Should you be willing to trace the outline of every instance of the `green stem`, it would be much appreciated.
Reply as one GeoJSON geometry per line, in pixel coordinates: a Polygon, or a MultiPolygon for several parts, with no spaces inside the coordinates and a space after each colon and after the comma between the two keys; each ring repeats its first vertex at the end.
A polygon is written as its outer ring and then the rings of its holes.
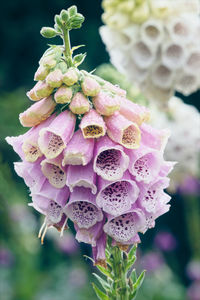
{"type": "Polygon", "coordinates": [[[73,66],[72,58],[71,49],[70,38],[69,34],[69,30],[64,28],[64,27],[62,28],[63,32],[63,36],[64,46],[65,48],[64,53],[66,60],[67,64],[69,67],[73,66]]]}
{"type": "Polygon", "coordinates": [[[115,287],[116,291],[117,298],[115,299],[123,300],[127,300],[129,299],[129,295],[127,287],[128,287],[127,282],[127,276],[125,268],[125,261],[123,257],[123,253],[118,247],[114,247],[113,252],[113,269],[115,277],[116,283],[115,287]]]}

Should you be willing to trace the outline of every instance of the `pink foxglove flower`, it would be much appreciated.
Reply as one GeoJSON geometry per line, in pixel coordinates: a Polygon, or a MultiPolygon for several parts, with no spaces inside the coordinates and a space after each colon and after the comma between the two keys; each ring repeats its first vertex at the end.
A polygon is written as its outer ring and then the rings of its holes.
{"type": "Polygon", "coordinates": [[[80,126],[80,128],[82,131],[84,138],[97,138],[105,135],[106,131],[106,126],[104,121],[102,117],[93,109],[92,109],[86,114],[85,114],[81,121],[80,126]]]}
{"type": "Polygon", "coordinates": [[[45,120],[52,114],[55,109],[55,107],[56,105],[51,96],[49,97],[44,99],[34,104],[25,111],[19,115],[19,119],[22,126],[27,127],[31,127],[35,126],[39,124],[43,121],[45,120]]]}
{"type": "Polygon", "coordinates": [[[129,158],[126,154],[122,146],[118,144],[113,142],[108,136],[104,136],[104,137],[99,138],[97,142],[96,141],[94,156],[94,171],[105,180],[111,180],[111,181],[120,179],[123,175],[124,171],[126,171],[128,167],[129,163],[129,158]]]}
{"type": "MultiPolygon", "coordinates": [[[[45,218],[38,235],[42,243],[49,227],[53,226],[59,230],[62,235],[67,226],[68,218],[74,225],[77,240],[91,245],[93,249],[94,264],[100,264],[104,270],[109,255],[105,251],[106,246],[126,251],[129,246],[140,242],[139,232],[144,233],[150,228],[155,227],[155,220],[161,215],[168,211],[170,207],[169,203],[170,197],[164,191],[169,185],[168,173],[172,170],[174,163],[165,161],[163,157],[166,144],[169,136],[168,131],[155,129],[146,123],[149,118],[149,113],[147,109],[126,99],[126,91],[90,73],[78,70],[78,66],[84,58],[83,54],[72,57],[73,49],[67,44],[62,47],[58,46],[51,46],[39,62],[40,66],[34,78],[39,81],[29,93],[29,97],[38,102],[20,115],[20,120],[23,126],[34,127],[26,133],[18,137],[8,137],[7,141],[19,155],[22,161],[15,163],[15,170],[29,188],[32,201],[29,205],[45,216],[45,218]],[[47,94],[52,96],[43,99],[47,94]]],[[[63,39],[67,43],[69,30],[79,27],[83,21],[82,15],[76,13],[76,8],[72,7],[67,11],[62,11],[61,15],[56,17],[56,35],[61,31],[63,39]],[[67,23],[66,15],[72,15],[67,23]]],[[[41,32],[45,37],[55,33],[55,29],[43,28],[41,32]]],[[[123,260],[117,263],[115,249],[112,256],[117,268],[121,268],[121,264],[126,268],[123,260]]],[[[136,254],[133,247],[128,256],[136,254]]],[[[127,272],[123,276],[128,281],[127,272]]],[[[142,280],[144,274],[137,279],[142,280]]],[[[116,279],[118,285],[121,281],[116,279]]],[[[121,289],[120,285],[117,290],[121,289]]]]}
{"type": "Polygon", "coordinates": [[[53,121],[48,127],[44,128],[41,129],[39,133],[40,137],[39,136],[38,142],[40,149],[45,156],[50,159],[57,157],[65,148],[67,144],[70,140],[73,135],[74,132],[76,119],[74,115],[68,111],[65,111],[60,114],[53,121]]]}
{"type": "Polygon", "coordinates": [[[139,193],[139,189],[135,181],[131,179],[131,174],[127,171],[126,171],[121,179],[111,182],[106,181],[99,177],[98,186],[99,192],[96,199],[98,206],[102,208],[105,212],[111,214],[115,216],[120,214],[130,209],[132,204],[137,200],[139,193]]]}
{"type": "Polygon", "coordinates": [[[66,215],[76,224],[77,224],[79,228],[84,228],[88,229],[94,225],[98,222],[102,221],[103,217],[103,214],[96,204],[96,198],[91,192],[89,189],[80,187],[76,187],[71,194],[69,201],[65,208],[66,215]]]}
{"type": "Polygon", "coordinates": [[[57,188],[63,188],[66,184],[66,175],[67,171],[66,168],[62,167],[62,159],[63,159],[62,155],[60,155],[53,159],[44,159],[41,163],[41,169],[44,175],[48,180],[51,185],[57,188]]]}
{"type": "Polygon", "coordinates": [[[69,188],[71,193],[74,189],[76,187],[81,187],[90,188],[93,195],[97,193],[96,179],[97,175],[93,169],[93,164],[91,163],[93,162],[89,163],[85,166],[77,165],[69,165],[67,171],[67,175],[66,184],[69,188]]]}
{"type": "Polygon", "coordinates": [[[137,124],[130,121],[120,114],[116,112],[116,113],[109,117],[106,117],[107,134],[113,141],[122,145],[126,148],[131,149],[136,149],[138,148],[140,144],[141,134],[140,130],[137,124]]]}
{"type": "Polygon", "coordinates": [[[64,155],[63,162],[62,161],[63,166],[68,164],[71,165],[82,165],[84,166],[88,164],[91,160],[93,156],[93,151],[95,142],[93,138],[89,139],[85,139],[81,131],[82,130],[77,130],[74,134],[72,138],[65,149],[64,148],[63,157],[64,155]]]}

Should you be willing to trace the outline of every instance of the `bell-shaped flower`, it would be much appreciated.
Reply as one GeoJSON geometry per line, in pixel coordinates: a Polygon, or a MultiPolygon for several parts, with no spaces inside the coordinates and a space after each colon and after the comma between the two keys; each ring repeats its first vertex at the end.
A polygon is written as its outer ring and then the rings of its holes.
{"type": "Polygon", "coordinates": [[[42,160],[41,165],[41,169],[44,175],[48,180],[51,185],[56,188],[62,188],[65,186],[66,182],[66,176],[67,172],[66,168],[63,168],[61,164],[63,158],[61,153],[59,156],[53,159],[46,159],[42,160]]]}
{"type": "Polygon", "coordinates": [[[135,181],[134,182],[131,178],[130,172],[126,171],[121,179],[111,182],[104,180],[100,177],[99,176],[98,188],[99,192],[97,196],[96,201],[97,205],[105,211],[105,212],[115,216],[119,215],[125,212],[130,209],[133,203],[137,200],[139,193],[139,189],[135,181]]]}
{"type": "Polygon", "coordinates": [[[128,211],[115,217],[108,215],[108,219],[105,225],[104,226],[104,232],[110,236],[117,242],[127,245],[133,242],[133,238],[134,240],[138,240],[137,233],[142,231],[144,227],[145,223],[145,217],[141,209],[137,208],[133,209],[131,209],[128,211]]]}
{"type": "Polygon", "coordinates": [[[160,130],[153,127],[152,126],[145,123],[143,123],[140,128],[141,130],[141,137],[142,143],[148,147],[161,151],[164,151],[166,145],[169,137],[170,135],[170,131],[166,129],[167,130],[160,130]]]}
{"type": "Polygon", "coordinates": [[[137,124],[130,121],[123,116],[117,112],[110,117],[106,117],[105,120],[107,128],[107,133],[108,135],[113,141],[122,145],[126,148],[131,149],[136,149],[139,147],[140,143],[141,135],[140,130],[137,124]]]}
{"type": "Polygon", "coordinates": [[[103,214],[96,204],[95,198],[97,198],[91,193],[90,189],[81,187],[76,187],[73,191],[70,196],[69,203],[66,205],[64,210],[66,214],[74,223],[78,225],[79,228],[84,228],[88,229],[94,225],[98,222],[102,221],[103,217],[103,214]]]}
{"type": "Polygon", "coordinates": [[[15,162],[14,165],[15,172],[16,172],[18,176],[22,177],[25,183],[32,191],[32,192],[36,192],[40,190],[46,179],[41,170],[40,163],[42,159],[39,159],[37,162],[33,163],[28,162],[24,161],[20,162],[15,162]]]}
{"type": "Polygon", "coordinates": [[[53,100],[51,96],[47,98],[45,98],[29,107],[28,109],[19,115],[19,119],[22,126],[27,127],[31,127],[35,126],[39,124],[43,121],[47,119],[53,112],[55,109],[56,104],[53,100]]]}
{"type": "Polygon", "coordinates": [[[74,224],[74,225],[76,232],[76,238],[78,241],[79,242],[83,242],[89,244],[93,247],[96,247],[97,241],[100,237],[102,233],[102,229],[105,222],[104,218],[102,221],[96,223],[96,224],[89,228],[88,229],[84,228],[79,228],[77,224],[74,224]]]}
{"type": "Polygon", "coordinates": [[[94,109],[90,109],[90,111],[84,115],[79,126],[83,134],[84,138],[98,138],[105,135],[106,131],[106,127],[105,123],[103,119],[94,109]]]}
{"type": "Polygon", "coordinates": [[[51,115],[48,119],[36,126],[31,128],[31,129],[24,134],[19,136],[13,137],[7,137],[6,140],[13,148],[15,152],[19,155],[22,160],[25,160],[29,162],[33,162],[37,161],[37,159],[43,155],[39,148],[38,143],[39,132],[42,127],[48,126],[55,116],[56,115],[51,115]]]}
{"type": "Polygon", "coordinates": [[[37,210],[46,216],[42,225],[39,232],[38,237],[41,238],[41,242],[43,245],[44,239],[44,238],[49,227],[54,226],[59,230],[61,231],[61,235],[62,235],[65,228],[66,228],[67,218],[65,214],[64,213],[63,208],[67,201],[69,196],[69,191],[67,187],[66,187],[62,189],[57,189],[52,187],[47,180],[46,180],[39,193],[37,194],[32,194],[32,200],[33,202],[29,205],[32,206],[37,210]]]}
{"type": "Polygon", "coordinates": [[[142,144],[141,145],[138,149],[132,150],[126,150],[126,154],[128,155],[130,160],[129,167],[129,172],[134,176],[135,176],[136,181],[142,181],[146,183],[149,183],[155,179],[158,175],[161,168],[161,166],[163,162],[162,154],[158,151],[147,147],[142,144]]]}
{"type": "Polygon", "coordinates": [[[107,135],[98,139],[95,145],[94,158],[94,171],[100,176],[104,179],[107,180],[112,181],[120,179],[123,175],[123,173],[127,170],[129,162],[129,158],[124,151],[123,147],[118,144],[114,143],[107,135]]]}
{"type": "MultiPolygon", "coordinates": [[[[161,195],[163,194],[163,190],[169,186],[169,178],[166,177],[162,178],[161,178],[157,177],[159,178],[155,180],[151,183],[146,185],[141,183],[140,186],[140,194],[137,202],[140,206],[142,208],[147,212],[150,213],[154,213],[157,211],[157,207],[160,205],[161,197],[162,199],[161,195]]],[[[170,201],[170,196],[169,199],[170,201]]]]}
{"type": "Polygon", "coordinates": [[[68,165],[82,165],[84,166],[88,164],[91,160],[93,156],[94,140],[95,139],[85,139],[80,129],[74,133],[74,134],[63,153],[64,158],[63,159],[63,163],[62,161],[63,166],[68,165]]]}
{"type": "Polygon", "coordinates": [[[90,188],[92,193],[95,194],[97,193],[96,178],[96,174],[93,169],[93,165],[92,162],[84,166],[77,165],[69,165],[67,169],[67,175],[66,184],[69,188],[72,193],[75,187],[81,187],[90,188]]]}
{"type": "Polygon", "coordinates": [[[75,127],[76,119],[76,118],[71,112],[67,111],[64,111],[61,113],[53,120],[49,126],[40,130],[39,135],[38,143],[41,151],[47,157],[45,158],[51,159],[55,158],[61,153],[68,143],[73,135],[75,127]]]}
{"type": "Polygon", "coordinates": [[[72,99],[70,104],[69,107],[71,111],[75,114],[84,114],[89,111],[90,107],[89,101],[88,100],[86,96],[84,96],[81,92],[77,92],[72,99]]]}

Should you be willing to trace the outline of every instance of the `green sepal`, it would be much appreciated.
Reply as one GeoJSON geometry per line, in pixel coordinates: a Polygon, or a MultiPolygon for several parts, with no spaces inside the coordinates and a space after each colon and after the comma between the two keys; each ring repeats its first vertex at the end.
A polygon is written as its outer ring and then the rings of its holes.
{"type": "Polygon", "coordinates": [[[60,14],[60,16],[63,22],[66,22],[64,23],[68,22],[69,18],[69,14],[68,11],[64,10],[62,10],[60,14]]]}
{"type": "Polygon", "coordinates": [[[57,25],[62,28],[63,26],[63,24],[60,16],[59,15],[55,15],[55,16],[54,20],[57,25]]]}
{"type": "Polygon", "coordinates": [[[86,53],[81,54],[83,53],[76,55],[73,57],[73,64],[77,67],[83,62],[86,56],[86,53]]]}
{"type": "Polygon", "coordinates": [[[98,299],[103,300],[109,300],[109,297],[103,292],[93,283],[92,284],[93,288],[98,298],[98,299]]]}
{"type": "Polygon", "coordinates": [[[106,292],[109,291],[110,287],[108,283],[97,274],[95,273],[91,273],[94,275],[101,285],[106,292]]]}
{"type": "Polygon", "coordinates": [[[76,15],[77,13],[77,7],[75,5],[71,6],[69,9],[68,7],[69,16],[71,17],[76,15]]]}

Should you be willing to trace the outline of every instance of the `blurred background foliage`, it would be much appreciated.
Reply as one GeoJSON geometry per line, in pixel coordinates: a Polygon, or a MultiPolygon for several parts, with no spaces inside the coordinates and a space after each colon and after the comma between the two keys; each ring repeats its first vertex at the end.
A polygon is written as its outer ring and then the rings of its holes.
{"type": "MultiPolygon", "coordinates": [[[[77,245],[70,233],[66,233],[63,242],[56,237],[53,231],[49,232],[44,246],[40,246],[37,236],[40,222],[38,214],[26,205],[30,202],[28,191],[22,181],[13,171],[13,161],[17,161],[18,157],[4,139],[8,135],[17,135],[26,131],[20,126],[17,115],[30,105],[25,93],[33,86],[33,75],[37,68],[39,60],[47,45],[47,41],[40,36],[39,32],[42,26],[52,26],[54,14],[61,12],[61,8],[66,8],[73,4],[77,5],[79,10],[87,19],[80,30],[74,30],[71,39],[73,45],[84,44],[87,57],[82,67],[90,71],[94,69],[99,65],[110,60],[98,33],[98,29],[101,24],[101,1],[78,0],[74,1],[54,0],[36,0],[32,2],[23,0],[2,1],[0,13],[0,33],[1,37],[0,58],[0,163],[0,300],[55,300],[72,299],[76,300],[95,299],[91,284],[93,267],[90,262],[83,258],[83,254],[90,255],[90,249],[85,245],[77,245]]],[[[176,195],[171,201],[172,207],[170,212],[158,220],[156,228],[146,233],[138,252],[138,268],[142,266],[150,271],[138,299],[143,300],[181,300],[186,299],[186,288],[191,285],[191,280],[186,273],[186,267],[189,261],[193,258],[192,247],[190,243],[192,239],[186,229],[183,199],[180,195],[176,195]],[[154,241],[159,231],[169,232],[174,236],[176,244],[172,249],[164,250],[160,244],[154,241]]],[[[200,108],[199,91],[183,100],[200,108]]]]}

